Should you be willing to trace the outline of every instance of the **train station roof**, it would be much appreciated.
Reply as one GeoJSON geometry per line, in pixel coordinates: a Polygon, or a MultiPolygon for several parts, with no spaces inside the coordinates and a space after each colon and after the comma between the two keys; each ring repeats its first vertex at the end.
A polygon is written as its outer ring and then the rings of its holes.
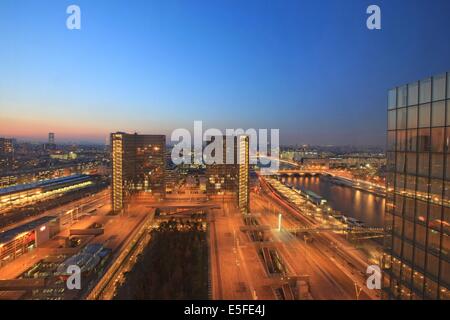
{"type": "Polygon", "coordinates": [[[41,187],[47,187],[58,184],[87,179],[91,176],[78,173],[77,175],[73,175],[65,177],[58,178],[45,180],[26,184],[22,184],[8,187],[0,189],[0,196],[13,193],[29,190],[41,187]]]}
{"type": "Polygon", "coordinates": [[[23,233],[29,232],[40,226],[41,226],[55,219],[57,217],[55,216],[46,216],[40,218],[21,225],[12,229],[2,232],[0,232],[0,244],[4,244],[9,242],[15,238],[19,235],[23,233]]]}

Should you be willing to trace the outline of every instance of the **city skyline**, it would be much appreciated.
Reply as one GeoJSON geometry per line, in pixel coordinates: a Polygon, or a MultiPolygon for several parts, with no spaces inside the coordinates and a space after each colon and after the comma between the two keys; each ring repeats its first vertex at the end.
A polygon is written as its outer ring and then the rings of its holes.
{"type": "MultiPolygon", "coordinates": [[[[303,312],[309,301],[337,300],[343,309],[347,300],[359,305],[357,301],[414,300],[450,300],[450,27],[450,0],[345,0],[153,0],[76,0],[1,0],[0,5],[0,271],[0,300],[114,300],[146,300],[146,311],[160,309],[186,316],[290,317],[303,312]],[[280,303],[274,301],[301,301],[301,305],[280,303]]],[[[315,314],[323,309],[314,302],[315,314]]]]}
{"type": "Polygon", "coordinates": [[[177,2],[152,3],[96,2],[78,1],[82,14],[82,29],[69,31],[65,26],[67,0],[60,3],[26,1],[19,7],[12,2],[4,1],[0,4],[4,17],[0,22],[0,33],[6,49],[0,52],[0,64],[3,76],[0,80],[0,136],[43,142],[49,132],[56,132],[58,142],[86,142],[105,143],[110,133],[118,131],[170,135],[172,129],[191,128],[194,120],[202,120],[207,127],[228,128],[279,128],[281,144],[348,145],[385,145],[386,93],[390,88],[413,79],[420,79],[449,70],[450,45],[445,32],[450,26],[445,14],[450,7],[447,1],[421,2],[380,2],[382,13],[382,29],[371,31],[366,28],[366,2],[337,2],[290,1],[260,4],[252,1],[214,4],[177,2]],[[408,23],[397,23],[406,16],[408,23]]]}

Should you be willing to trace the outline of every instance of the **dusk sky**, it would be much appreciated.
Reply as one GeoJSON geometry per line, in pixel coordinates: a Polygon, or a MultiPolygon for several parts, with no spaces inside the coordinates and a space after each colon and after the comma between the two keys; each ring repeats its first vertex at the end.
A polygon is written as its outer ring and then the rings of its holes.
{"type": "Polygon", "coordinates": [[[170,134],[173,129],[182,127],[192,129],[194,120],[204,120],[204,127],[231,128],[280,128],[281,144],[385,145],[387,92],[389,88],[450,70],[450,0],[417,1],[341,0],[330,1],[240,0],[192,0],[106,1],[96,0],[46,1],[0,0],[0,136],[13,137],[24,140],[45,140],[48,132],[55,132],[57,141],[88,141],[105,142],[110,131],[170,134]],[[366,29],[366,7],[374,3],[381,7],[382,30],[366,29]],[[66,25],[66,9],[71,3],[81,7],[81,30],[67,30],[66,25]]]}

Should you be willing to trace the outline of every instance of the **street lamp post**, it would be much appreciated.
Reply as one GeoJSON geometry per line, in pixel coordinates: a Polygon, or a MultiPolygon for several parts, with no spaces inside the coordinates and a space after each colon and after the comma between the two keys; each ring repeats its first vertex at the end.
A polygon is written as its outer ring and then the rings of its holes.
{"type": "Polygon", "coordinates": [[[362,287],[359,287],[357,283],[355,281],[354,283],[356,296],[356,300],[359,300],[359,297],[361,293],[362,289],[362,287]]]}

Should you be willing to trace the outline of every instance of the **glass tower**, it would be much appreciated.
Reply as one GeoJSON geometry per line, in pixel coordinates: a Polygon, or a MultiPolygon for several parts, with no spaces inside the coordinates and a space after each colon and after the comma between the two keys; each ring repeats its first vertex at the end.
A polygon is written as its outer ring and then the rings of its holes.
{"type": "MultiPolygon", "coordinates": [[[[206,172],[209,182],[209,193],[218,193],[229,192],[236,193],[237,197],[237,202],[240,212],[245,214],[249,213],[250,207],[250,190],[249,183],[250,179],[249,170],[250,166],[249,149],[250,137],[247,135],[230,135],[222,137],[219,141],[222,145],[222,156],[213,152],[215,157],[221,158],[221,163],[212,163],[206,165],[206,172]]],[[[217,137],[212,136],[207,143],[207,147],[216,140],[217,137]]]]}
{"type": "Polygon", "coordinates": [[[450,225],[450,81],[449,72],[391,89],[388,94],[386,211],[385,218],[385,231],[383,269],[383,294],[386,299],[449,299],[450,277],[449,256],[450,244],[449,239],[450,225]]]}
{"type": "Polygon", "coordinates": [[[118,132],[111,134],[112,183],[112,205],[113,211],[117,213],[124,209],[124,207],[130,195],[140,193],[149,193],[165,196],[165,143],[166,137],[163,135],[147,135],[129,134],[118,132]]]}

